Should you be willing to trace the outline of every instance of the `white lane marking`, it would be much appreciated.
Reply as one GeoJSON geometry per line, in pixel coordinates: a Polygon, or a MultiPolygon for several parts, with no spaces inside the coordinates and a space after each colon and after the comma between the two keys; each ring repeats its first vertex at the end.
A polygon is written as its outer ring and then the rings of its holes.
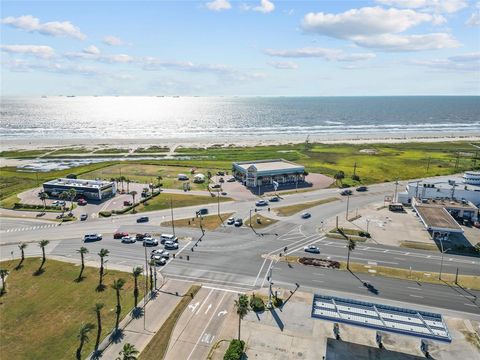
{"type": "Polygon", "coordinates": [[[261,271],[262,271],[267,259],[268,258],[265,258],[255,280],[252,286],[256,286],[256,284],[260,275],[261,271]]]}
{"type": "Polygon", "coordinates": [[[188,306],[189,310],[190,308],[192,312],[195,312],[196,307],[199,305],[199,302],[195,303],[193,306],[193,304],[189,304],[188,306]]]}
{"type": "MultiPolygon", "coordinates": [[[[173,258],[174,257],[171,257],[164,266],[160,269],[159,268],[159,272],[162,272],[163,268],[164,269],[172,262],[173,258]]],[[[189,244],[193,241],[190,241],[178,251],[175,255],[177,257],[189,244]]]]}
{"type": "Polygon", "coordinates": [[[272,259],[269,266],[268,267],[263,280],[261,287],[263,287],[266,280],[271,267],[272,267],[273,263],[273,259],[272,259]]]}
{"type": "Polygon", "coordinates": [[[323,273],[312,273],[312,275],[321,276],[325,276],[325,274],[323,273]]]}
{"type": "Polygon", "coordinates": [[[201,309],[206,302],[213,291],[213,288],[207,295],[201,304],[199,308],[196,313],[196,315],[198,315],[201,309]]]}
{"type": "Polygon", "coordinates": [[[412,297],[421,298],[425,298],[423,296],[410,294],[409,296],[412,297]]]}
{"type": "Polygon", "coordinates": [[[223,310],[219,312],[218,312],[217,316],[220,317],[218,316],[226,315],[227,314],[227,310],[223,310]]]}
{"type": "Polygon", "coordinates": [[[477,307],[478,306],[474,304],[464,303],[465,306],[477,307]]]}
{"type": "Polygon", "coordinates": [[[417,290],[421,291],[422,289],[421,288],[413,287],[407,287],[407,289],[417,290]]]}
{"type": "Polygon", "coordinates": [[[238,288],[246,289],[250,290],[251,289],[251,285],[250,284],[234,282],[222,280],[212,279],[204,277],[188,276],[184,275],[172,274],[164,274],[172,278],[178,277],[187,279],[196,280],[206,280],[212,282],[218,282],[222,283],[227,286],[233,287],[237,287],[239,286],[230,285],[228,284],[243,285],[248,286],[246,287],[243,286],[238,288]]]}
{"type": "Polygon", "coordinates": [[[325,282],[322,280],[312,279],[311,281],[314,282],[321,283],[325,282]]]}
{"type": "Polygon", "coordinates": [[[205,312],[206,315],[212,306],[212,303],[211,305],[210,303],[205,312]]]}
{"type": "Polygon", "coordinates": [[[217,313],[218,309],[223,301],[223,300],[225,297],[226,293],[224,293],[220,301],[216,307],[214,312],[212,314],[207,324],[202,332],[202,333],[197,340],[191,352],[187,358],[187,360],[189,360],[196,349],[203,335],[210,324],[215,314],[217,313]]]}

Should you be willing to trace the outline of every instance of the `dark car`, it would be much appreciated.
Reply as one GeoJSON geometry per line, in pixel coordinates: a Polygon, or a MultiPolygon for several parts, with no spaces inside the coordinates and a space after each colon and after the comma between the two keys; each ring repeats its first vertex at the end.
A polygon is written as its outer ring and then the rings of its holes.
{"type": "Polygon", "coordinates": [[[224,183],[225,181],[223,177],[219,179],[220,184],[221,183],[224,183]]]}
{"type": "Polygon", "coordinates": [[[225,174],[226,173],[222,171],[218,171],[217,174],[219,176],[224,176],[225,174]]]}
{"type": "Polygon", "coordinates": [[[364,192],[368,190],[369,189],[365,186],[359,186],[361,187],[357,187],[356,190],[358,192],[364,192]]]}
{"type": "Polygon", "coordinates": [[[271,200],[268,201],[273,202],[278,202],[280,200],[278,196],[275,196],[269,199],[271,200]]]}
{"type": "Polygon", "coordinates": [[[115,234],[114,232],[113,238],[116,239],[123,239],[121,238],[125,237],[130,235],[126,232],[116,232],[115,234]]]}
{"type": "Polygon", "coordinates": [[[123,202],[123,205],[126,206],[132,206],[132,202],[131,201],[127,201],[127,200],[123,202]]]}
{"type": "Polygon", "coordinates": [[[136,239],[139,240],[143,240],[145,238],[150,238],[151,236],[151,234],[146,233],[142,234],[138,233],[140,234],[136,234],[136,239]]]}
{"type": "Polygon", "coordinates": [[[80,220],[83,221],[87,220],[88,216],[87,214],[83,214],[80,216],[80,220]]]}
{"type": "Polygon", "coordinates": [[[311,214],[307,212],[303,213],[301,216],[301,218],[306,219],[310,218],[311,216],[311,214]]]}
{"type": "Polygon", "coordinates": [[[195,213],[198,215],[204,215],[208,214],[208,209],[206,208],[202,208],[200,209],[195,213]]]}
{"type": "Polygon", "coordinates": [[[145,216],[141,216],[143,217],[139,217],[137,220],[137,224],[138,223],[148,222],[149,221],[149,217],[145,216]]]}
{"type": "Polygon", "coordinates": [[[229,182],[234,182],[237,180],[233,177],[231,178],[230,178],[226,181],[229,182]]]}
{"type": "Polygon", "coordinates": [[[352,190],[347,189],[342,191],[339,193],[343,196],[353,195],[351,194],[353,193],[352,190]]]}
{"type": "Polygon", "coordinates": [[[241,218],[237,218],[234,223],[234,226],[239,227],[243,225],[243,220],[241,218]]]}

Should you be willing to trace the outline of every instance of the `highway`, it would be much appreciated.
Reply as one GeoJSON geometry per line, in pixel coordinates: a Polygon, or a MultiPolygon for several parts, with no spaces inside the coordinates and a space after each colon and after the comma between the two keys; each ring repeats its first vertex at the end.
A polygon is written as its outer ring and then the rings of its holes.
{"type": "MultiPolygon", "coordinates": [[[[160,270],[165,277],[182,281],[193,281],[242,292],[256,289],[267,285],[267,274],[272,266],[274,285],[295,290],[296,284],[315,293],[325,291],[367,297],[378,302],[385,300],[401,302],[410,307],[424,306],[478,315],[480,311],[480,291],[384,278],[377,276],[325,269],[278,261],[276,256],[286,248],[289,255],[304,255],[303,247],[312,243],[320,247],[321,254],[311,256],[345,261],[347,254],[344,241],[326,238],[318,229],[320,221],[325,221],[345,211],[345,199],[342,199],[310,209],[313,218],[305,221],[298,216],[287,217],[257,234],[249,228],[222,227],[214,231],[207,231],[200,241],[201,231],[197,229],[176,228],[176,235],[182,239],[176,257],[160,270]]],[[[107,268],[114,265],[128,267],[145,264],[145,253],[141,243],[125,244],[112,238],[112,234],[118,230],[130,232],[171,233],[172,229],[159,226],[161,222],[169,220],[171,211],[165,210],[148,214],[151,222],[144,224],[136,224],[136,215],[119,216],[106,219],[91,219],[83,223],[79,222],[58,226],[44,227],[43,222],[33,225],[20,218],[17,223],[10,218],[5,224],[3,217],[0,238],[0,259],[5,260],[20,255],[17,244],[21,242],[35,242],[45,238],[51,240],[46,253],[72,261],[78,261],[77,248],[85,245],[89,250],[85,260],[99,263],[98,252],[101,248],[109,249],[107,268]],[[83,234],[93,232],[103,233],[104,239],[98,242],[82,243],[83,234]]],[[[351,256],[351,261],[373,266],[378,265],[417,270],[427,273],[439,271],[441,258],[439,253],[369,244],[358,244],[351,256]]],[[[445,255],[443,266],[444,272],[466,274],[480,276],[480,259],[466,256],[445,255]]],[[[350,197],[350,205],[352,209],[383,200],[384,195],[391,192],[391,184],[372,185],[370,193],[350,197]]],[[[336,196],[339,190],[327,189],[319,191],[288,195],[273,207],[336,196]]],[[[246,201],[223,203],[221,212],[236,212],[236,217],[247,217],[254,203],[246,201]]],[[[175,218],[192,216],[197,207],[175,209],[175,218]]],[[[32,243],[26,249],[27,256],[37,256],[41,254],[39,246],[32,243]]],[[[213,214],[216,210],[216,204],[207,206],[213,214]]]]}

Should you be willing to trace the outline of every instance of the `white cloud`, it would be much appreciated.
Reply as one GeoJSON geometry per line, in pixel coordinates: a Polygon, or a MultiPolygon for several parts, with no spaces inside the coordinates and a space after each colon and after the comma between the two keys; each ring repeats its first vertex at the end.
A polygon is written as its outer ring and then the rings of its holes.
{"type": "Polygon", "coordinates": [[[277,69],[288,70],[293,70],[298,69],[298,64],[297,64],[293,62],[276,62],[272,61],[267,63],[269,64],[269,65],[277,69]]]}
{"type": "Polygon", "coordinates": [[[405,31],[414,26],[424,23],[432,23],[437,24],[445,20],[441,17],[424,13],[420,13],[412,10],[386,9],[379,7],[366,7],[358,9],[352,9],[339,14],[315,13],[308,13],[304,18],[302,24],[302,28],[307,32],[320,34],[342,39],[349,39],[360,36],[371,36],[388,33],[399,33],[405,31]]]}
{"type": "Polygon", "coordinates": [[[86,35],[82,33],[78,27],[74,26],[71,22],[67,21],[60,22],[56,21],[51,22],[41,23],[39,19],[30,15],[24,15],[26,16],[12,17],[7,17],[2,19],[2,23],[29,32],[37,32],[44,35],[48,35],[58,37],[69,37],[81,40],[85,40],[86,35]]]}
{"type": "Polygon", "coordinates": [[[463,71],[480,73],[480,52],[475,52],[477,53],[472,53],[454,56],[444,59],[420,60],[414,60],[410,61],[410,65],[411,64],[419,66],[427,67],[433,70],[440,71],[463,71]]]}
{"type": "Polygon", "coordinates": [[[453,37],[449,34],[443,33],[429,33],[431,34],[413,35],[406,35],[386,34],[369,37],[358,37],[353,40],[357,45],[369,48],[373,48],[384,51],[412,51],[435,50],[460,47],[462,45],[453,37]]]}
{"type": "Polygon", "coordinates": [[[252,10],[255,11],[265,13],[269,13],[275,10],[275,6],[272,1],[266,0],[261,0],[260,5],[258,6],[253,7],[252,10]]]}
{"type": "Polygon", "coordinates": [[[386,5],[403,8],[422,9],[432,11],[439,13],[454,13],[468,6],[467,1],[463,0],[376,0],[376,2],[381,4],[386,5]]]}
{"type": "Polygon", "coordinates": [[[476,26],[480,26],[480,2],[477,2],[475,6],[476,9],[474,11],[466,22],[465,24],[472,27],[476,26]]]}
{"type": "Polygon", "coordinates": [[[206,7],[210,10],[217,11],[219,11],[231,9],[231,5],[228,0],[216,0],[206,3],[206,7]]]}
{"type": "Polygon", "coordinates": [[[83,48],[83,52],[87,54],[96,55],[100,54],[100,51],[96,46],[92,45],[91,45],[84,49],[83,48]]]}
{"type": "Polygon", "coordinates": [[[54,57],[55,53],[54,49],[49,46],[37,45],[1,45],[0,47],[2,51],[9,53],[18,54],[25,54],[32,55],[36,57],[44,59],[54,57]]]}
{"type": "Polygon", "coordinates": [[[111,46],[119,46],[124,45],[124,41],[121,39],[117,37],[111,35],[107,35],[102,40],[104,44],[111,46]]]}
{"type": "Polygon", "coordinates": [[[294,49],[288,50],[284,50],[266,49],[265,52],[268,55],[277,57],[292,58],[322,58],[329,61],[339,61],[348,62],[368,60],[372,59],[376,57],[376,55],[372,53],[360,53],[346,54],[343,50],[337,49],[324,48],[314,47],[308,47],[304,48],[294,49]]]}

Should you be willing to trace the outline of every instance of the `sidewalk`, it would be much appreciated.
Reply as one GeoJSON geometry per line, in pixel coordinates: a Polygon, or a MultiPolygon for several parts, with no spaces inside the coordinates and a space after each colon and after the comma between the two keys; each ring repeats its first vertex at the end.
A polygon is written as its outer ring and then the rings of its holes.
{"type": "MultiPolygon", "coordinates": [[[[132,317],[132,313],[128,314],[120,323],[120,334],[112,340],[110,333],[101,343],[99,348],[104,350],[99,358],[104,359],[113,359],[117,358],[125,343],[130,343],[140,352],[144,349],[167,318],[172,310],[180,301],[182,297],[188,290],[191,284],[186,282],[177,282],[167,279],[163,286],[157,292],[154,298],[149,301],[146,306],[146,319],[142,314],[136,318],[132,317]],[[175,295],[177,291],[179,296],[175,295]]],[[[95,359],[91,353],[86,359],[95,359]]],[[[138,305],[143,305],[143,300],[138,305]]]]}

